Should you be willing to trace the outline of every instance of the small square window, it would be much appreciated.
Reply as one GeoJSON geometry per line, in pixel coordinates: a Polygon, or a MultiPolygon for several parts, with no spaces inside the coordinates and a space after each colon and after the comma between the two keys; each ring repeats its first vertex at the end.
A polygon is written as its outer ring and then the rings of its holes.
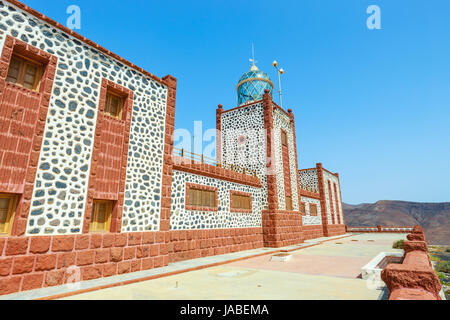
{"type": "Polygon", "coordinates": [[[112,92],[108,90],[106,94],[105,110],[103,111],[107,114],[115,118],[122,119],[122,115],[124,104],[125,99],[124,97],[112,92]]]}
{"type": "Polygon", "coordinates": [[[18,197],[16,195],[6,194],[0,194],[0,235],[7,235],[11,233],[12,224],[14,219],[14,213],[17,205],[17,201],[18,197]]]}
{"type": "Polygon", "coordinates": [[[13,55],[11,59],[6,80],[6,81],[25,88],[36,91],[39,89],[40,80],[42,76],[43,70],[43,65],[36,62],[32,60],[19,55],[13,55]]]}
{"type": "Polygon", "coordinates": [[[90,228],[90,232],[110,232],[110,225],[113,206],[113,201],[98,200],[94,200],[92,210],[90,228]]]}

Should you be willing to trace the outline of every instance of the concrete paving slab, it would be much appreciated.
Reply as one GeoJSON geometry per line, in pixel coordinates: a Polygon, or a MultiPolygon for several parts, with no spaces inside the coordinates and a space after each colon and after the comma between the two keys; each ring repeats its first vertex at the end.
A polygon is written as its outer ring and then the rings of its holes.
{"type": "Polygon", "coordinates": [[[365,282],[358,279],[348,279],[336,277],[318,276],[296,273],[262,270],[252,270],[226,266],[207,269],[138,283],[118,288],[111,288],[64,298],[64,300],[93,299],[99,299],[114,300],[119,299],[142,300],[162,300],[169,299],[178,300],[182,299],[205,300],[219,300],[240,299],[263,300],[271,299],[279,300],[377,300],[382,296],[383,290],[368,289],[365,282]],[[223,277],[222,275],[227,272],[236,276],[223,277]]]}
{"type": "Polygon", "coordinates": [[[352,257],[340,256],[342,257],[331,256],[309,255],[296,255],[294,254],[288,262],[273,261],[268,257],[266,256],[254,258],[244,261],[236,262],[229,264],[229,266],[247,268],[269,270],[286,272],[301,273],[315,275],[320,275],[340,277],[355,279],[361,274],[361,267],[368,263],[371,259],[370,258],[352,257]]]}

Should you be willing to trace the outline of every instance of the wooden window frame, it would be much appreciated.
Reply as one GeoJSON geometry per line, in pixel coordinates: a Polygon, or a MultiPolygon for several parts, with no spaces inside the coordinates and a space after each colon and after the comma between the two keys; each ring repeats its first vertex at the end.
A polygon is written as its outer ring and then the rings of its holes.
{"type": "Polygon", "coordinates": [[[252,213],[253,199],[252,194],[250,193],[233,190],[230,190],[230,212],[245,213],[252,213]],[[235,203],[233,199],[234,197],[232,196],[247,197],[249,198],[249,208],[241,208],[243,207],[238,208],[234,205],[235,203]]]}
{"type": "MultiPolygon", "coordinates": [[[[204,185],[190,183],[186,183],[185,194],[185,208],[186,210],[197,211],[218,211],[218,188],[204,185]],[[214,206],[195,205],[191,204],[190,203],[191,198],[190,191],[192,189],[200,191],[215,192],[214,193],[214,206]]],[[[203,192],[202,193],[201,192],[203,198],[203,192]]],[[[200,202],[203,203],[203,201],[200,202]]]]}
{"type": "Polygon", "coordinates": [[[106,116],[116,119],[123,120],[124,114],[126,113],[125,108],[127,100],[128,97],[122,93],[117,91],[110,87],[108,87],[105,94],[105,102],[103,111],[106,116]],[[119,110],[117,115],[115,115],[111,114],[110,110],[106,110],[111,107],[110,106],[111,96],[119,99],[119,107],[118,105],[119,110]]]}
{"type": "Polygon", "coordinates": [[[311,216],[318,216],[318,205],[315,203],[311,203],[310,201],[309,206],[310,217],[311,216]],[[315,208],[315,210],[312,210],[312,208],[315,208]],[[315,211],[315,214],[312,213],[315,211]]]}
{"type": "Polygon", "coordinates": [[[11,235],[12,228],[14,223],[15,214],[19,198],[20,197],[16,194],[6,193],[0,193],[0,198],[4,199],[5,198],[9,199],[9,206],[5,222],[5,226],[3,231],[0,231],[0,237],[4,236],[8,236],[11,235]]]}
{"type": "Polygon", "coordinates": [[[111,223],[113,212],[115,205],[115,201],[110,200],[94,199],[92,205],[92,209],[90,222],[89,229],[89,233],[107,233],[111,232],[111,223]],[[93,220],[95,216],[96,213],[94,211],[97,206],[95,205],[100,203],[106,203],[107,205],[107,210],[106,212],[107,218],[105,222],[106,225],[104,229],[99,230],[97,227],[97,223],[93,220]]]}
{"type": "Polygon", "coordinates": [[[12,56],[9,62],[7,71],[6,82],[13,85],[20,87],[24,89],[29,90],[39,93],[42,76],[43,77],[45,65],[33,59],[21,54],[13,52],[12,56]],[[26,70],[28,65],[35,66],[37,70],[33,85],[33,88],[28,88],[24,86],[24,81],[26,70]],[[8,81],[9,73],[11,64],[14,59],[22,61],[19,67],[19,73],[16,82],[8,81]]]}

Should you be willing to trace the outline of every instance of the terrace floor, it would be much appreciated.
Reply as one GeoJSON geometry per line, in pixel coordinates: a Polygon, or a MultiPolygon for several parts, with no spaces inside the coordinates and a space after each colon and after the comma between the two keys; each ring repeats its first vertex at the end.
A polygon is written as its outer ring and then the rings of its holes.
{"type": "Polygon", "coordinates": [[[386,299],[386,289],[372,289],[365,280],[360,278],[361,268],[380,252],[398,252],[402,250],[392,248],[393,241],[406,238],[406,234],[392,233],[348,234],[345,238],[335,237],[309,240],[300,246],[293,246],[280,249],[289,250],[292,258],[288,262],[270,261],[271,257],[278,249],[263,248],[219,256],[191,260],[171,264],[167,267],[154,269],[143,272],[81,282],[81,288],[89,292],[74,294],[81,291],[65,289],[63,285],[58,288],[46,288],[0,297],[0,299],[32,299],[49,297],[67,299],[83,299],[163,300],[167,299],[176,300],[180,299],[187,300],[264,300],[268,299],[281,300],[369,300],[386,299]],[[141,281],[136,276],[143,278],[145,274],[156,274],[166,268],[166,272],[182,268],[188,269],[215,263],[219,265],[149,280],[141,281]],[[117,281],[139,281],[129,284],[117,285],[117,281]],[[254,255],[261,255],[243,260],[227,263],[227,261],[245,258],[254,255]],[[111,287],[95,290],[102,285],[108,285],[108,281],[111,287]]]}

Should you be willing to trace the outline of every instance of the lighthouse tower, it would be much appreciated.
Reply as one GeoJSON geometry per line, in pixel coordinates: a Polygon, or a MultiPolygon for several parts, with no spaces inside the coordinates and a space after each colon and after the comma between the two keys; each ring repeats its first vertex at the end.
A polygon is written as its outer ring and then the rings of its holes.
{"type": "MultiPolygon", "coordinates": [[[[225,111],[220,104],[217,110],[216,117],[216,125],[219,132],[217,136],[217,159],[226,167],[241,168],[253,172],[260,178],[262,186],[261,197],[263,217],[278,218],[286,219],[291,221],[290,231],[284,230],[284,237],[290,238],[290,243],[301,242],[301,211],[298,174],[297,151],[295,136],[294,116],[291,110],[284,110],[272,100],[273,84],[268,75],[253,63],[249,70],[242,75],[237,84],[237,96],[238,106],[225,111]]],[[[272,245],[277,246],[288,242],[277,239],[276,235],[280,229],[266,239],[272,245]]]]}

